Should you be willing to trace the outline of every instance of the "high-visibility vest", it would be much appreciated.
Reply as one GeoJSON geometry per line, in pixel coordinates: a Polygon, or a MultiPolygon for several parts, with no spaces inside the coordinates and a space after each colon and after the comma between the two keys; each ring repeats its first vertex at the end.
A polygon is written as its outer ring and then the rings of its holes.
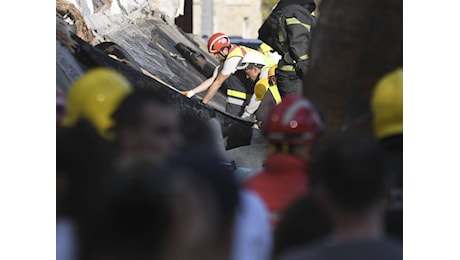
{"type": "MultiPolygon", "coordinates": [[[[243,111],[244,104],[248,102],[251,97],[253,92],[253,87],[249,93],[246,87],[239,88],[241,87],[230,86],[227,90],[227,98],[226,103],[227,101],[226,110],[229,112],[234,113],[234,111],[243,111]]],[[[239,57],[242,59],[247,53],[251,52],[255,52],[260,53],[260,52],[249,47],[236,45],[232,45],[226,58],[227,59],[234,57],[239,57]]],[[[271,66],[276,64],[272,58],[263,55],[266,63],[265,67],[269,68],[271,66]]]]}
{"type": "Polygon", "coordinates": [[[278,89],[277,85],[272,85],[274,86],[270,86],[268,89],[272,94],[272,95],[275,100],[276,104],[277,104],[281,103],[282,99],[278,90],[278,89]]]}
{"type": "MultiPolygon", "coordinates": [[[[231,111],[241,110],[242,112],[242,107],[247,100],[252,96],[247,93],[246,87],[244,86],[236,88],[235,86],[230,86],[232,87],[227,88],[227,110],[233,110],[231,111]],[[240,108],[236,108],[233,106],[239,106],[240,108]]],[[[258,52],[258,51],[245,46],[241,46],[232,44],[229,51],[226,60],[235,57],[240,57],[241,59],[249,52],[258,52]]]]}
{"type": "MultiPolygon", "coordinates": [[[[230,113],[238,116],[242,113],[244,105],[250,97],[247,93],[246,86],[229,86],[226,91],[227,95],[226,104],[226,111],[230,113]]],[[[235,57],[240,57],[241,59],[250,51],[257,51],[251,49],[244,46],[234,45],[232,44],[230,48],[229,52],[226,58],[227,59],[235,57]]]]}

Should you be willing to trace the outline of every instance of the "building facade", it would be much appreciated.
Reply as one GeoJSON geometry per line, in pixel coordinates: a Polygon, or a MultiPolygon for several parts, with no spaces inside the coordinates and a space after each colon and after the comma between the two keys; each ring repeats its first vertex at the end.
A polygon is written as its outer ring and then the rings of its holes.
{"type": "Polygon", "coordinates": [[[221,32],[231,36],[240,36],[244,38],[258,38],[258,28],[261,26],[262,22],[261,0],[193,0],[193,35],[209,36],[217,32],[221,32]]]}

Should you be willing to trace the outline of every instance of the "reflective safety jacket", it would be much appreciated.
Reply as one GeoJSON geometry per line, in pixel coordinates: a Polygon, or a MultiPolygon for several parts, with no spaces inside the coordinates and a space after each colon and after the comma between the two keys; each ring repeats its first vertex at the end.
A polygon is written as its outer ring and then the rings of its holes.
{"type": "Polygon", "coordinates": [[[269,86],[267,90],[264,94],[263,98],[256,112],[256,117],[260,127],[266,119],[270,112],[277,104],[281,103],[282,99],[280,93],[279,93],[277,85],[273,85],[275,86],[269,86]]]}
{"type": "Polygon", "coordinates": [[[264,170],[262,172],[247,180],[244,186],[249,189],[257,193],[265,203],[271,214],[272,218],[272,225],[276,226],[277,222],[284,212],[292,202],[301,196],[306,195],[308,191],[309,180],[308,169],[308,165],[301,159],[292,155],[281,153],[273,153],[268,156],[266,161],[264,170]]]}
{"type": "MultiPolygon", "coordinates": [[[[228,85],[226,90],[227,98],[226,111],[237,116],[242,115],[244,104],[250,101],[246,101],[250,96],[247,92],[247,87],[238,85],[228,85]]],[[[247,53],[251,51],[252,49],[242,46],[232,44],[227,55],[226,60],[235,57],[240,57],[240,63],[242,59],[247,53]]]]}
{"type": "MultiPolygon", "coordinates": [[[[227,87],[227,98],[226,111],[235,115],[240,116],[244,111],[245,106],[250,102],[251,97],[254,92],[254,85],[255,83],[248,80],[242,83],[246,85],[242,86],[237,86],[231,85],[227,87]]],[[[225,60],[235,57],[240,57],[242,61],[242,59],[247,53],[251,52],[255,52],[260,53],[260,52],[251,48],[245,46],[241,46],[232,44],[228,54],[225,60]]],[[[269,57],[263,56],[269,66],[274,65],[274,61],[269,57]]],[[[239,73],[245,77],[244,71],[237,71],[235,74],[239,73]]]]}
{"type": "Polygon", "coordinates": [[[311,36],[311,28],[315,26],[317,18],[311,15],[316,6],[313,0],[283,0],[277,5],[259,29],[259,34],[258,38],[269,45],[282,56],[278,69],[285,71],[296,71],[296,62],[301,64],[309,58],[308,53],[311,36]]]}
{"type": "Polygon", "coordinates": [[[274,86],[270,86],[268,89],[271,93],[274,99],[276,104],[280,104],[282,100],[277,85],[272,85],[274,86]]]}

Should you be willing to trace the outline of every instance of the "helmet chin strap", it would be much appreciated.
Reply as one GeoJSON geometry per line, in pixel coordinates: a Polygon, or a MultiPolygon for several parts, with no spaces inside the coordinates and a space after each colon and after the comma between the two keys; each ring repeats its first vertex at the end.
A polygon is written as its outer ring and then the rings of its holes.
{"type": "Polygon", "coordinates": [[[227,51],[227,55],[224,55],[222,51],[222,50],[226,48],[229,49],[231,48],[228,47],[223,47],[220,51],[219,49],[219,54],[225,58],[226,59],[228,55],[228,53],[227,51]]]}

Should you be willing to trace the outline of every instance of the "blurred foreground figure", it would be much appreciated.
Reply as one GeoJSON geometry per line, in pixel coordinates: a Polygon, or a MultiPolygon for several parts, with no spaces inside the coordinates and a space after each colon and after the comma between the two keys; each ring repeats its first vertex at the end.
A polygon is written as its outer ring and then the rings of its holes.
{"type": "Polygon", "coordinates": [[[271,214],[271,221],[274,227],[285,210],[294,200],[303,195],[307,194],[310,176],[309,175],[309,166],[310,156],[313,144],[319,135],[321,127],[321,120],[316,110],[310,102],[302,97],[297,95],[286,95],[280,104],[273,109],[264,123],[262,129],[266,138],[269,142],[270,147],[270,151],[265,163],[264,170],[247,181],[245,185],[248,189],[255,191],[265,202],[271,214]]]}
{"type": "Polygon", "coordinates": [[[110,174],[113,164],[114,150],[110,141],[111,136],[109,130],[113,123],[110,118],[110,114],[115,110],[117,105],[132,89],[130,83],[122,76],[113,70],[105,68],[96,68],[88,71],[72,84],[68,92],[65,116],[62,121],[61,127],[57,127],[56,138],[56,216],[57,223],[56,230],[56,254],[58,260],[78,259],[81,248],[86,246],[82,243],[88,235],[86,226],[89,218],[99,207],[98,195],[105,175],[110,174]]]}
{"type": "MultiPolygon", "coordinates": [[[[231,260],[266,260],[270,259],[270,253],[273,239],[269,219],[269,213],[264,203],[257,195],[238,186],[238,193],[239,203],[235,210],[235,214],[234,219],[231,224],[232,228],[231,234],[230,247],[228,252],[231,260]]],[[[201,154],[201,157],[206,157],[213,162],[196,162],[197,166],[204,167],[211,163],[219,163],[223,166],[227,167],[226,173],[229,174],[228,170],[233,171],[225,178],[230,178],[228,183],[233,183],[234,179],[238,179],[238,175],[233,167],[225,159],[224,153],[225,149],[223,145],[219,147],[219,139],[218,135],[221,135],[220,128],[212,129],[213,125],[211,121],[206,122],[194,115],[188,115],[184,114],[181,121],[182,125],[181,129],[185,138],[185,144],[182,149],[182,157],[189,161],[201,154]]],[[[178,163],[183,163],[181,158],[178,163]]]]}
{"type": "Polygon", "coordinates": [[[261,198],[253,192],[243,188],[240,192],[240,205],[237,210],[237,214],[235,224],[235,232],[233,240],[233,245],[231,257],[232,260],[269,260],[272,248],[273,240],[273,235],[269,219],[270,217],[269,212],[261,198]]]}
{"type": "Polygon", "coordinates": [[[374,134],[382,146],[385,152],[386,168],[389,179],[390,190],[386,214],[386,229],[389,234],[394,236],[402,241],[403,239],[403,70],[400,68],[389,73],[382,78],[377,84],[372,95],[371,102],[371,108],[373,116],[373,124],[374,134]]]}
{"type": "Polygon", "coordinates": [[[389,238],[385,235],[383,218],[384,214],[385,184],[385,176],[382,152],[377,142],[371,137],[347,134],[336,134],[319,145],[312,164],[317,183],[317,194],[320,201],[330,215],[334,227],[331,235],[310,246],[289,251],[278,258],[283,260],[312,259],[310,260],[325,259],[402,259],[403,255],[402,244],[396,240],[389,238]]]}
{"type": "Polygon", "coordinates": [[[59,127],[61,126],[62,122],[63,119],[66,113],[66,98],[65,96],[62,92],[57,90],[56,93],[56,126],[59,127]]]}
{"type": "MultiPolygon", "coordinates": [[[[85,255],[80,259],[97,260],[107,259],[118,260],[140,260],[147,259],[170,260],[201,260],[228,259],[230,243],[231,230],[235,209],[238,204],[237,187],[230,172],[216,161],[210,161],[206,166],[196,167],[188,161],[182,159],[172,166],[161,168],[154,164],[142,162],[135,162],[121,172],[107,179],[101,187],[102,202],[98,214],[93,215],[88,225],[91,236],[87,236],[85,255]]],[[[196,155],[192,158],[199,163],[204,162],[200,157],[208,159],[206,155],[196,155]]]]}
{"type": "Polygon", "coordinates": [[[164,99],[152,92],[143,90],[136,90],[123,100],[112,116],[114,123],[114,129],[115,142],[119,149],[120,154],[117,162],[117,166],[122,168],[137,160],[146,160],[160,165],[164,164],[171,159],[182,145],[183,139],[179,128],[180,120],[179,116],[172,104],[168,102],[164,99]]]}
{"type": "MultiPolygon", "coordinates": [[[[192,153],[187,152],[180,155],[170,163],[174,168],[181,169],[195,177],[206,185],[209,193],[204,201],[206,204],[214,207],[214,214],[216,221],[205,221],[205,227],[212,230],[212,236],[210,240],[206,242],[205,254],[200,257],[200,255],[188,255],[184,254],[185,259],[201,259],[205,260],[222,259],[230,259],[233,251],[233,241],[235,233],[235,223],[238,209],[241,205],[241,193],[235,175],[229,167],[223,164],[223,160],[218,153],[213,153],[214,149],[210,149],[211,146],[205,145],[199,145],[194,149],[192,153]]],[[[178,215],[179,218],[184,218],[185,215],[178,215]]],[[[200,190],[205,191],[202,187],[200,190]]]]}
{"type": "Polygon", "coordinates": [[[69,90],[67,97],[67,113],[62,123],[63,126],[70,127],[76,125],[79,120],[87,120],[93,125],[101,136],[109,140],[113,140],[113,133],[110,132],[110,128],[114,125],[114,121],[111,119],[111,115],[115,110],[123,99],[126,96],[132,91],[132,87],[126,78],[114,70],[107,68],[96,68],[88,71],[73,84],[69,90]]]}
{"type": "Polygon", "coordinates": [[[323,238],[331,232],[332,228],[332,224],[327,213],[314,195],[310,193],[310,194],[302,197],[293,202],[285,212],[278,225],[274,233],[274,244],[272,254],[273,258],[279,257],[279,254],[291,249],[301,246],[305,246],[314,243],[323,238]]]}

